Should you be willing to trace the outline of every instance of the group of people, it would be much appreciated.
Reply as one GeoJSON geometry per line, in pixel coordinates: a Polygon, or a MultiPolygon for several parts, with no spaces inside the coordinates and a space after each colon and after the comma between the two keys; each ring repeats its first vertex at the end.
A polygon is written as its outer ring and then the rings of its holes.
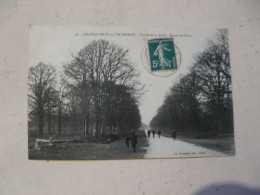
{"type": "MultiPolygon", "coordinates": [[[[128,149],[130,145],[130,140],[131,142],[131,144],[133,148],[133,151],[136,152],[136,146],[138,142],[137,136],[136,135],[134,131],[131,136],[128,134],[127,133],[125,139],[125,143],[128,149]]],[[[151,134],[152,134],[154,139],[156,133],[154,129],[150,130],[150,128],[147,132],[148,137],[149,139],[151,134]]],[[[172,133],[172,137],[175,141],[177,134],[176,130],[173,130],[172,133]]],[[[160,137],[162,132],[160,130],[157,132],[159,139],[160,137]]]]}
{"type": "MultiPolygon", "coordinates": [[[[150,138],[150,134],[152,133],[154,139],[155,136],[155,132],[156,133],[154,129],[152,130],[149,129],[147,132],[148,138],[150,138]]],[[[160,129],[157,133],[159,138],[160,138],[161,133],[160,129]]]]}
{"type": "Polygon", "coordinates": [[[126,135],[125,139],[125,143],[128,149],[129,147],[129,143],[131,140],[131,144],[133,148],[134,153],[136,150],[136,145],[138,142],[137,136],[136,135],[134,131],[131,136],[128,134],[126,135]]]}
{"type": "MultiPolygon", "coordinates": [[[[155,137],[155,133],[156,133],[154,129],[150,130],[150,128],[147,132],[147,134],[149,139],[152,132],[153,138],[155,137]]],[[[176,130],[173,130],[172,133],[172,137],[175,141],[177,134],[176,130]]],[[[160,130],[157,132],[159,139],[160,137],[162,132],[160,130]]]]}

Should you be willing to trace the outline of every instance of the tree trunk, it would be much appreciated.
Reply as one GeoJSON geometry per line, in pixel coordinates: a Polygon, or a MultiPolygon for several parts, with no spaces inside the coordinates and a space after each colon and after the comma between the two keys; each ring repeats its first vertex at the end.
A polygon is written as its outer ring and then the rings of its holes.
{"type": "Polygon", "coordinates": [[[114,117],[113,124],[113,131],[115,134],[116,128],[116,119],[114,117]]]}
{"type": "Polygon", "coordinates": [[[87,121],[86,133],[88,136],[89,130],[90,120],[90,116],[88,112],[87,114],[87,119],[86,123],[87,121]]]}
{"type": "Polygon", "coordinates": [[[78,134],[77,133],[77,125],[76,118],[77,117],[73,116],[73,123],[74,135],[78,134]]]}
{"type": "Polygon", "coordinates": [[[85,137],[86,133],[86,115],[85,104],[83,104],[83,129],[82,127],[83,131],[84,132],[82,132],[85,137]]]}
{"type": "Polygon", "coordinates": [[[43,129],[44,123],[43,118],[44,120],[44,115],[43,108],[39,108],[39,134],[42,135],[43,135],[43,129]]]}
{"type": "Polygon", "coordinates": [[[103,130],[104,134],[106,134],[107,126],[107,120],[105,120],[103,126],[103,130]]]}
{"type": "Polygon", "coordinates": [[[59,124],[58,129],[59,135],[61,135],[61,102],[60,102],[58,116],[58,126],[59,124]]]}
{"type": "Polygon", "coordinates": [[[113,128],[112,117],[110,117],[109,124],[110,129],[110,133],[114,132],[113,131],[113,128]]]}
{"type": "Polygon", "coordinates": [[[51,135],[51,108],[49,108],[48,111],[48,135],[51,135]]]}
{"type": "Polygon", "coordinates": [[[98,135],[99,131],[99,116],[100,115],[96,114],[96,133],[95,131],[96,135],[98,135]]]}

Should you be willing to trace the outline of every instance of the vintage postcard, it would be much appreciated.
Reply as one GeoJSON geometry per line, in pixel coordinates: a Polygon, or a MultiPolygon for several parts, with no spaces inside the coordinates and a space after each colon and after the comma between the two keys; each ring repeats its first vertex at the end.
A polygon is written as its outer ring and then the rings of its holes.
{"type": "Polygon", "coordinates": [[[228,29],[189,29],[153,28],[78,26],[33,26],[30,33],[30,62],[28,72],[28,159],[55,160],[135,159],[228,156],[235,155],[231,75],[228,34],[228,29]]]}

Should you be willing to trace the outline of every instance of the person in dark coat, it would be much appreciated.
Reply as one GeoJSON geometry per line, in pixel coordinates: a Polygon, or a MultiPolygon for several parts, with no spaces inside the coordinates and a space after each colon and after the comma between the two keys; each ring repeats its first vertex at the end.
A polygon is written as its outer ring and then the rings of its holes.
{"type": "Polygon", "coordinates": [[[133,148],[134,153],[136,150],[136,144],[138,143],[137,136],[136,137],[135,132],[133,132],[131,139],[131,144],[133,148]]]}
{"type": "Polygon", "coordinates": [[[152,133],[153,135],[153,139],[155,135],[155,130],[153,129],[152,133]]]}
{"type": "Polygon", "coordinates": [[[159,139],[160,138],[161,132],[159,129],[158,134],[159,139]]]}
{"type": "Polygon", "coordinates": [[[150,137],[151,131],[149,130],[147,131],[148,137],[149,139],[150,137]]]}
{"type": "Polygon", "coordinates": [[[175,141],[176,138],[176,134],[177,134],[175,130],[173,130],[172,133],[172,139],[173,137],[175,141]]]}
{"type": "Polygon", "coordinates": [[[127,147],[128,149],[129,147],[129,145],[130,137],[127,133],[125,139],[125,143],[127,147]]]}

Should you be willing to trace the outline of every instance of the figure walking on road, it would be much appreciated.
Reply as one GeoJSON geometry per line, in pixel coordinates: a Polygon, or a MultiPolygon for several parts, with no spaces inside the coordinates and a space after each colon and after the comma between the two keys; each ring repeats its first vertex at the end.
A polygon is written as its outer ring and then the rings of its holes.
{"type": "Polygon", "coordinates": [[[127,133],[125,139],[125,143],[127,147],[128,148],[129,148],[129,144],[130,138],[128,134],[127,133]]]}
{"type": "Polygon", "coordinates": [[[151,131],[149,130],[147,131],[148,137],[149,139],[150,137],[151,131]]]}
{"type": "Polygon", "coordinates": [[[154,129],[152,131],[153,137],[154,139],[155,134],[155,130],[154,129]]]}
{"type": "Polygon", "coordinates": [[[175,141],[176,138],[176,134],[177,134],[175,130],[173,130],[172,133],[172,139],[173,137],[175,141]]]}
{"type": "Polygon", "coordinates": [[[138,143],[137,136],[136,137],[135,132],[133,132],[131,140],[131,142],[133,149],[134,153],[136,150],[136,144],[138,143]]]}
{"type": "Polygon", "coordinates": [[[160,138],[161,132],[159,129],[158,134],[159,139],[160,138]]]}

